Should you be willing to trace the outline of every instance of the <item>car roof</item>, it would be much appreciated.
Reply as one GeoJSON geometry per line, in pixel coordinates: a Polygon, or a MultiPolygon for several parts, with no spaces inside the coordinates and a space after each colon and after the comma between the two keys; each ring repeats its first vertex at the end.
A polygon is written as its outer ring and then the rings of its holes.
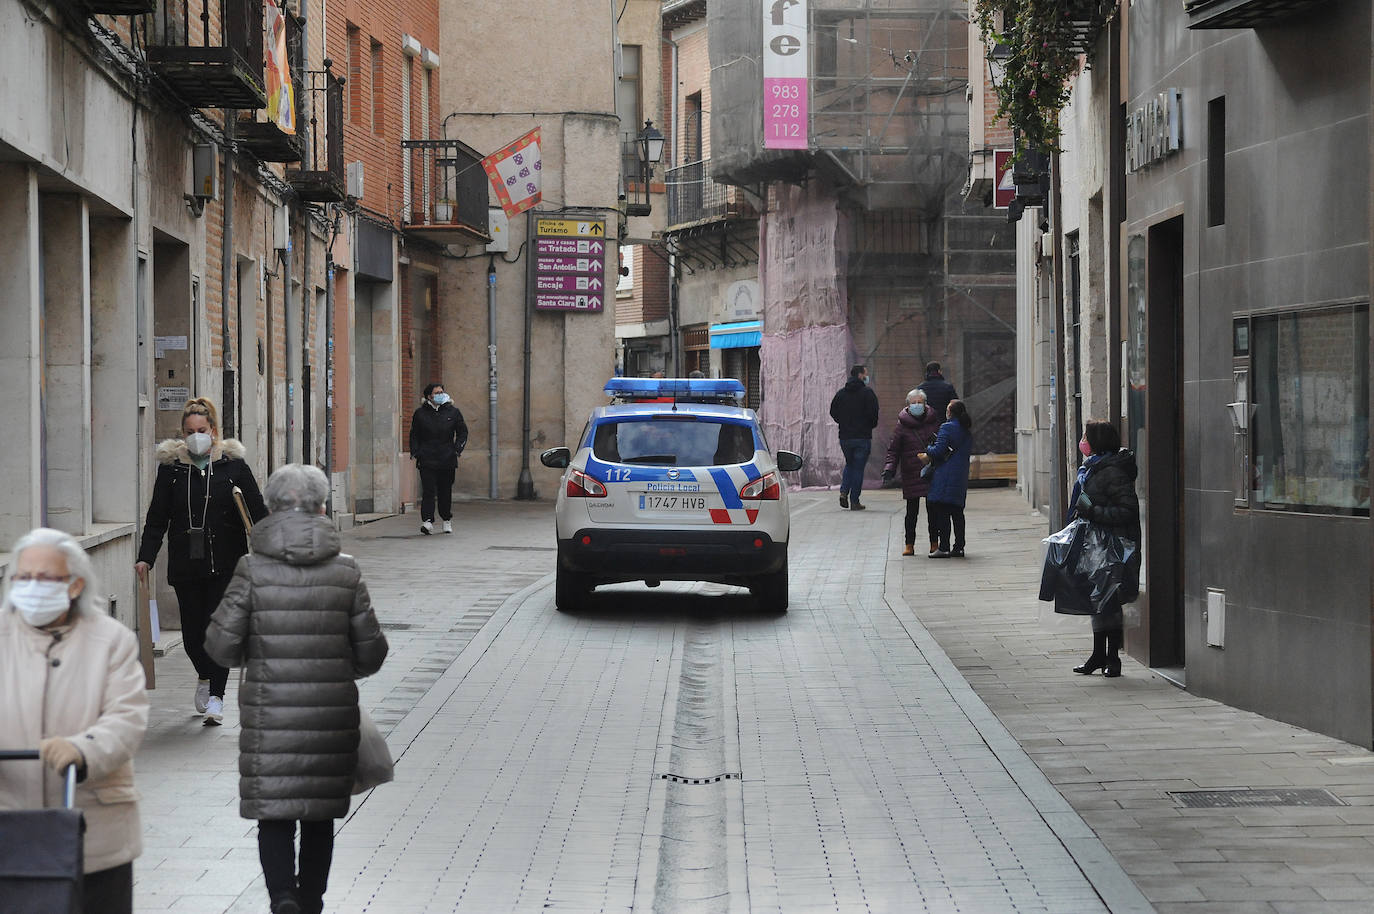
{"type": "Polygon", "coordinates": [[[592,412],[590,421],[594,423],[604,420],[628,418],[639,418],[687,413],[705,418],[724,419],[736,423],[745,422],[753,425],[757,420],[754,411],[746,408],[716,404],[681,402],[675,404],[668,402],[638,402],[597,407],[592,412]]]}

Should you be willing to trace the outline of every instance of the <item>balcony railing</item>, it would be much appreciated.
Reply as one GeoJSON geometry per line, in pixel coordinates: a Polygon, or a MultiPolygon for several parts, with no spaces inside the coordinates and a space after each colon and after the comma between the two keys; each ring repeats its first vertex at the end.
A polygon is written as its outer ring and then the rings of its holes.
{"type": "Polygon", "coordinates": [[[85,0],[85,9],[91,14],[103,14],[115,16],[138,15],[153,13],[156,8],[156,0],[85,0]]]}
{"type": "Polygon", "coordinates": [[[1275,25],[1326,0],[1192,0],[1184,5],[1189,18],[1188,29],[1254,28],[1275,25]]]}
{"type": "Polygon", "coordinates": [[[482,154],[457,140],[442,139],[438,140],[408,140],[401,143],[405,158],[403,199],[407,233],[441,244],[487,243],[492,240],[488,232],[488,178],[481,164],[482,154]]]}
{"type": "Polygon", "coordinates": [[[344,117],[343,94],[344,80],[333,75],[330,69],[332,62],[326,58],[324,70],[307,72],[310,85],[305,105],[306,140],[301,170],[287,172],[287,180],[303,201],[324,203],[345,201],[347,193],[344,159],[344,117]]]}
{"type": "Polygon", "coordinates": [[[152,69],[184,101],[191,107],[249,109],[265,107],[267,102],[264,86],[264,0],[202,0],[193,21],[190,0],[159,0],[149,22],[147,58],[152,69]],[[212,25],[211,4],[217,2],[219,10],[217,27],[212,25]]]}
{"type": "Polygon", "coordinates": [[[238,143],[265,162],[300,162],[303,157],[303,135],[305,127],[302,121],[302,110],[307,101],[302,95],[304,50],[303,43],[303,21],[288,12],[285,16],[288,60],[291,77],[291,102],[293,106],[292,127],[289,131],[267,117],[263,108],[241,114],[236,126],[238,143]]]}
{"type": "Polygon", "coordinates": [[[1061,46],[1083,53],[1091,51],[1097,39],[1116,10],[1118,0],[1067,0],[1064,21],[1059,24],[1057,31],[1061,46]]]}
{"type": "Polygon", "coordinates": [[[669,169],[666,173],[665,179],[668,201],[668,228],[683,226],[733,217],[757,216],[757,211],[742,188],[715,182],[710,175],[710,158],[669,169]]]}

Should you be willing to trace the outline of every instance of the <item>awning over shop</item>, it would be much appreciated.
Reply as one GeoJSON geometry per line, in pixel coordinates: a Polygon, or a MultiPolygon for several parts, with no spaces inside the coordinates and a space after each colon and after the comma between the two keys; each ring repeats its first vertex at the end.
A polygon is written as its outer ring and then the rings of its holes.
{"type": "Polygon", "coordinates": [[[762,321],[746,321],[715,325],[709,328],[710,349],[725,349],[755,347],[761,346],[762,321]]]}

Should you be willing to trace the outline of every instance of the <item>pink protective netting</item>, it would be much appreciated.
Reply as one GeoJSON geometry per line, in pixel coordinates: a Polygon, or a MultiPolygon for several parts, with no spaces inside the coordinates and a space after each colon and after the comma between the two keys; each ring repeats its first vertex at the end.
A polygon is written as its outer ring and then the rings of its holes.
{"type": "Polygon", "coordinates": [[[844,382],[854,353],[848,323],[845,277],[847,226],[834,196],[813,185],[806,187],[778,186],[761,225],[763,256],[759,265],[764,313],[760,358],[763,393],[760,421],[771,447],[798,452],[807,460],[803,469],[792,481],[809,486],[837,484],[843,464],[835,424],[829,417],[829,401],[844,382]]]}

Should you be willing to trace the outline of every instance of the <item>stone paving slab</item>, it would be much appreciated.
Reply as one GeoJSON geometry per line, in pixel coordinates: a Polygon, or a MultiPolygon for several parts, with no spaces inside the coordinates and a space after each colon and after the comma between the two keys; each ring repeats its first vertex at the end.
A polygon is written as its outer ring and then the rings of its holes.
{"type": "Polygon", "coordinates": [[[974,689],[1160,912],[1264,912],[1374,910],[1374,820],[1368,798],[1374,790],[1374,755],[1364,749],[1192,695],[1127,658],[1122,679],[1077,676],[1070,671],[1091,651],[1091,636],[1085,620],[1057,615],[1037,598],[1046,520],[1028,510],[1017,491],[1007,489],[970,491],[968,510],[968,558],[961,562],[900,557],[902,501],[892,492],[879,492],[866,499],[871,511],[889,515],[888,578],[974,689]],[[1316,809],[1297,807],[1180,809],[1171,791],[1291,787],[1323,787],[1348,805],[1316,809]]]}

